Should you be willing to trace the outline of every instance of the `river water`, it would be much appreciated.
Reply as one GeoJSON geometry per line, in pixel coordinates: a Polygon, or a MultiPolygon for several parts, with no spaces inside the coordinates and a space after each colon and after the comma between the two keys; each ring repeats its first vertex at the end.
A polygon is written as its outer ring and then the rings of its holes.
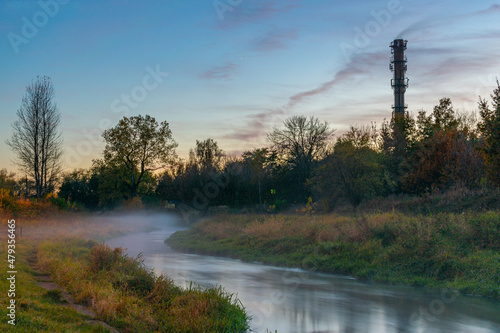
{"type": "MultiPolygon", "coordinates": [[[[205,286],[221,285],[228,291],[237,295],[252,317],[251,325],[252,331],[285,333],[328,332],[364,332],[377,333],[406,332],[410,333],[431,332],[475,333],[485,332],[500,333],[500,301],[482,297],[460,296],[448,290],[385,285],[359,281],[349,277],[268,266],[256,263],[247,263],[233,259],[181,253],[172,250],[163,242],[175,231],[186,229],[179,224],[176,216],[164,215],[130,216],[124,218],[139,223],[146,223],[156,226],[156,231],[129,235],[112,239],[107,242],[110,246],[126,248],[130,257],[142,253],[145,264],[156,272],[170,276],[178,285],[187,286],[192,282],[205,286]]],[[[116,218],[123,221],[124,217],[116,218]]]]}

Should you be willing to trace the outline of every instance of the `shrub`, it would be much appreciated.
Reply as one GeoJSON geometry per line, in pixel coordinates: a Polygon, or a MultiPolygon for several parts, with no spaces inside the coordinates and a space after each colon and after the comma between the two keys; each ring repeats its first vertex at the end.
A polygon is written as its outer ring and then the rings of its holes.
{"type": "Polygon", "coordinates": [[[60,209],[61,210],[67,210],[71,207],[70,206],[67,201],[63,198],[54,197],[50,197],[49,200],[50,204],[60,209]]]}
{"type": "Polygon", "coordinates": [[[91,257],[90,268],[92,272],[96,273],[102,270],[111,270],[114,265],[118,265],[123,259],[123,249],[119,247],[111,250],[109,246],[105,244],[100,244],[92,248],[91,253],[91,257]]]}
{"type": "Polygon", "coordinates": [[[144,207],[144,206],[141,199],[142,198],[136,197],[128,199],[124,202],[123,207],[126,210],[136,210],[143,209],[144,207]]]}

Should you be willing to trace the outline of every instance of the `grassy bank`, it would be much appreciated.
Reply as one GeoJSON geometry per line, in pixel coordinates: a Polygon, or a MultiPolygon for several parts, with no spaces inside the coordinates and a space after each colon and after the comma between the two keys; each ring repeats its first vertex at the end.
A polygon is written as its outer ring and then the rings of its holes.
{"type": "Polygon", "coordinates": [[[189,230],[175,233],[166,242],[175,249],[192,252],[233,257],[245,260],[326,272],[347,274],[355,277],[383,282],[454,288],[466,294],[486,295],[500,298],[500,212],[479,213],[420,215],[404,215],[400,213],[374,213],[361,215],[233,215],[217,216],[199,223],[189,230]]]}
{"type": "MultiPolygon", "coordinates": [[[[55,299],[51,294],[36,284],[36,274],[32,267],[31,268],[28,261],[34,261],[33,250],[29,244],[23,244],[16,247],[16,268],[17,272],[16,277],[16,311],[15,326],[8,324],[7,309],[6,310],[8,300],[7,293],[9,289],[9,282],[6,278],[0,279],[0,288],[5,296],[2,297],[2,305],[0,309],[0,315],[2,319],[0,322],[0,331],[5,332],[69,332],[73,331],[84,332],[108,332],[104,327],[94,325],[87,321],[88,317],[82,315],[61,303],[60,299],[55,299]]],[[[7,254],[3,245],[0,251],[3,261],[7,254]]],[[[4,268],[3,264],[1,269],[5,272],[4,268]]],[[[5,244],[2,237],[2,245],[5,244]]]]}
{"type": "Polygon", "coordinates": [[[244,310],[237,299],[220,288],[203,289],[196,287],[182,289],[176,286],[171,279],[165,276],[157,276],[143,266],[140,260],[127,257],[120,248],[112,249],[105,245],[80,239],[69,239],[59,242],[45,241],[40,244],[38,251],[39,265],[46,271],[61,285],[71,292],[77,302],[88,306],[96,313],[97,317],[113,326],[122,332],[244,332],[247,328],[247,318],[244,310]]]}
{"type": "MultiPolygon", "coordinates": [[[[97,325],[89,317],[74,310],[54,291],[47,291],[37,285],[37,276],[42,272],[49,275],[53,281],[71,293],[77,303],[86,306],[96,314],[96,319],[103,321],[123,332],[246,332],[248,319],[243,307],[235,297],[220,288],[202,289],[195,286],[185,289],[178,287],[166,276],[158,276],[143,266],[139,259],[126,257],[122,249],[111,249],[98,241],[126,233],[149,230],[152,226],[126,223],[117,224],[117,216],[96,216],[72,213],[53,216],[35,216],[16,219],[17,228],[16,243],[16,326],[8,325],[5,305],[0,310],[0,316],[5,319],[0,322],[0,331],[33,332],[109,332],[107,328],[97,325]]],[[[7,239],[4,234],[0,236],[2,261],[6,264],[7,252],[7,239]]],[[[9,213],[2,213],[1,228],[7,231],[6,223],[9,213]]],[[[5,278],[0,283],[2,290],[7,291],[9,286],[5,278]]],[[[2,265],[2,270],[7,271],[6,265],[2,265]]]]}

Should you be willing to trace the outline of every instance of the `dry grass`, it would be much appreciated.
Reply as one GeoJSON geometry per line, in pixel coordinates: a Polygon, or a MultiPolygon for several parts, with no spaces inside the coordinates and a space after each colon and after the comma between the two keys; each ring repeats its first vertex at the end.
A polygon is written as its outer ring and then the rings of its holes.
{"type": "MultiPolygon", "coordinates": [[[[235,332],[246,331],[248,319],[243,307],[229,294],[222,289],[213,288],[206,290],[195,288],[188,290],[183,290],[173,284],[169,278],[164,276],[157,277],[152,271],[145,268],[139,258],[128,258],[121,249],[112,249],[102,244],[96,246],[96,241],[100,241],[123,234],[151,230],[153,226],[144,224],[139,217],[127,210],[126,215],[112,214],[91,215],[86,213],[66,212],[48,206],[45,201],[37,202],[17,200],[13,203],[4,197],[0,202],[17,206],[0,207],[0,225],[5,226],[8,220],[15,218],[17,231],[16,241],[30,246],[35,255],[38,269],[49,274],[54,281],[72,294],[76,302],[90,307],[96,314],[97,318],[107,322],[122,332],[235,332]],[[26,203],[33,212],[15,210],[26,203]]],[[[44,314],[40,312],[39,317],[43,318],[44,314]]]]}
{"type": "Polygon", "coordinates": [[[121,332],[241,332],[247,329],[247,318],[244,310],[233,297],[221,288],[204,289],[193,287],[186,290],[176,287],[168,277],[155,275],[152,271],[145,268],[139,258],[129,258],[120,248],[112,249],[103,244],[93,245],[94,243],[79,239],[69,239],[62,242],[45,241],[40,244],[38,254],[40,267],[49,272],[57,282],[71,291],[77,301],[90,306],[99,318],[118,328],[121,332]]]}
{"type": "MultiPolygon", "coordinates": [[[[408,220],[408,216],[396,213],[383,213],[364,216],[345,216],[333,214],[325,215],[235,215],[217,216],[196,227],[205,234],[215,240],[244,235],[264,240],[279,239],[287,237],[299,237],[308,239],[314,242],[334,242],[338,240],[365,241],[376,231],[381,229],[388,224],[395,225],[403,219],[408,220]]],[[[421,226],[425,226],[430,218],[416,217],[411,220],[421,226]]],[[[422,228],[416,228],[421,232],[422,228]]]]}
{"type": "Polygon", "coordinates": [[[464,292],[500,297],[500,212],[442,213],[431,215],[409,215],[397,212],[343,215],[334,214],[324,215],[234,215],[218,216],[202,222],[192,229],[175,233],[168,239],[168,244],[174,248],[199,253],[231,256],[251,261],[258,261],[273,264],[347,274],[382,281],[420,285],[436,285],[459,289],[464,292]],[[209,233],[217,229],[217,240],[209,233]],[[212,225],[223,225],[223,228],[212,228],[212,225]]]}

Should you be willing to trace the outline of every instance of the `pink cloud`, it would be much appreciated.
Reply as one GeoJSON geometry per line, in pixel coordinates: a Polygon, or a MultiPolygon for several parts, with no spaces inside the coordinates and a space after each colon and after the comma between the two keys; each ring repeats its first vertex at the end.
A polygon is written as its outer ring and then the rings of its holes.
{"type": "Polygon", "coordinates": [[[224,16],[224,20],[219,22],[217,26],[220,29],[233,29],[239,26],[251,23],[257,23],[269,19],[278,14],[288,12],[298,7],[301,0],[291,0],[286,4],[282,4],[277,1],[265,1],[259,2],[255,1],[246,1],[239,5],[234,7],[231,12],[227,12],[224,16]]]}
{"type": "Polygon", "coordinates": [[[224,136],[225,139],[229,139],[236,140],[244,142],[253,142],[265,136],[271,127],[269,123],[273,123],[273,119],[277,116],[284,114],[283,110],[274,109],[270,109],[260,113],[247,116],[247,122],[243,128],[239,128],[231,133],[224,136]]]}
{"type": "Polygon", "coordinates": [[[347,82],[357,76],[364,75],[370,73],[373,64],[377,62],[381,59],[385,59],[388,55],[380,53],[375,54],[361,54],[353,57],[351,61],[341,70],[337,72],[333,79],[325,82],[313,89],[297,93],[291,96],[288,102],[284,107],[285,111],[291,109],[305,100],[326,93],[332,89],[337,85],[347,82]]]}
{"type": "Polygon", "coordinates": [[[272,29],[274,30],[269,31],[266,35],[260,38],[255,40],[253,44],[253,48],[258,51],[264,51],[262,52],[271,51],[282,49],[287,49],[287,42],[291,40],[296,39],[297,35],[297,30],[293,29],[294,30],[276,30],[272,29]]]}
{"type": "Polygon", "coordinates": [[[204,72],[200,75],[201,78],[206,79],[223,79],[227,80],[230,79],[237,69],[238,65],[237,65],[233,63],[227,63],[227,64],[220,66],[216,66],[211,69],[204,72]]]}

